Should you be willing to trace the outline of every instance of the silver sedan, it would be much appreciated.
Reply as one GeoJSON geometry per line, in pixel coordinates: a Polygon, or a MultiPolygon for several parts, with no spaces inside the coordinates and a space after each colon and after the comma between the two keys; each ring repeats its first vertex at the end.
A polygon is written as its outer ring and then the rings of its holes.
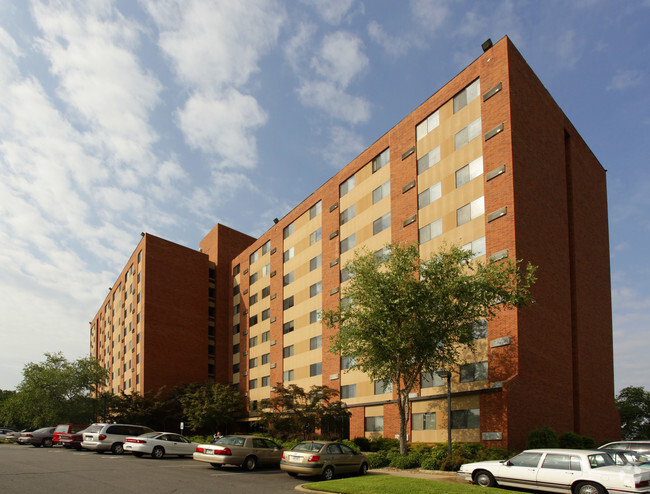
{"type": "Polygon", "coordinates": [[[239,435],[235,436],[226,436],[210,444],[199,444],[193,456],[195,460],[206,462],[215,468],[219,468],[223,465],[236,465],[250,471],[255,469],[257,465],[279,466],[283,450],[279,445],[264,437],[239,435]]]}
{"type": "Polygon", "coordinates": [[[175,433],[163,432],[151,432],[136,436],[132,436],[126,437],[124,444],[124,450],[130,452],[136,457],[140,457],[146,454],[151,456],[156,459],[162,458],[166,455],[176,455],[182,457],[193,454],[198,444],[193,442],[185,437],[175,433]]]}

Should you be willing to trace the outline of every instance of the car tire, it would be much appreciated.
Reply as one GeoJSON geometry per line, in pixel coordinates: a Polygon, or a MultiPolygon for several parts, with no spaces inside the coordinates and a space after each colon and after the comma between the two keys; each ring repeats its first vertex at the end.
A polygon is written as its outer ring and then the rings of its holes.
{"type": "Polygon", "coordinates": [[[220,468],[221,470],[222,465],[218,463],[210,463],[210,465],[214,468],[219,470],[220,468]]]}
{"type": "Polygon", "coordinates": [[[37,448],[41,446],[41,444],[36,443],[31,445],[33,445],[33,446],[37,448]]]}
{"type": "Polygon", "coordinates": [[[581,482],[577,484],[573,494],[607,494],[603,487],[598,484],[590,482],[581,482]]]}
{"type": "Polygon", "coordinates": [[[160,446],[156,446],[152,451],[151,456],[155,459],[160,459],[164,457],[165,453],[165,452],[164,448],[160,446]]]}
{"type": "Polygon", "coordinates": [[[242,464],[242,468],[243,468],[248,471],[254,471],[257,465],[257,459],[255,456],[249,455],[251,456],[246,457],[243,463],[242,464]]]}
{"type": "Polygon", "coordinates": [[[298,476],[298,474],[294,472],[287,472],[289,476],[294,477],[294,478],[298,476]]]}
{"type": "Polygon", "coordinates": [[[473,479],[476,484],[482,487],[496,487],[497,483],[491,473],[485,470],[480,470],[473,474],[473,479]]]}
{"type": "Polygon", "coordinates": [[[362,476],[367,474],[369,468],[368,464],[364,462],[365,463],[362,463],[359,469],[359,470],[358,474],[362,476]]]}
{"type": "Polygon", "coordinates": [[[42,441],[42,443],[43,447],[47,448],[53,446],[53,442],[52,439],[47,438],[42,441]]]}
{"type": "Polygon", "coordinates": [[[324,480],[331,480],[334,476],[334,471],[333,467],[327,465],[321,474],[321,478],[324,480]]]}
{"type": "Polygon", "coordinates": [[[133,452],[132,455],[138,458],[141,458],[143,455],[143,453],[141,452],[133,452]]]}
{"type": "Polygon", "coordinates": [[[123,444],[118,442],[116,442],[111,446],[111,450],[112,454],[117,455],[122,455],[124,452],[123,444]]]}

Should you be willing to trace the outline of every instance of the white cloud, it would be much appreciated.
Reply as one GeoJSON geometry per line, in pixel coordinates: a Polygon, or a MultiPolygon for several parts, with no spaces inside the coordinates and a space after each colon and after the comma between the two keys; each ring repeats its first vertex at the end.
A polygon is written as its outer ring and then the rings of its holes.
{"type": "Polygon", "coordinates": [[[311,66],[317,74],[326,80],[335,83],[338,87],[345,89],[355,77],[367,69],[369,65],[369,60],[363,51],[363,44],[359,38],[348,33],[339,31],[332,34],[328,35],[323,39],[319,53],[311,60],[311,66]]]}
{"type": "Polygon", "coordinates": [[[642,71],[634,69],[629,69],[625,70],[618,70],[613,76],[606,90],[624,90],[638,86],[643,83],[644,75],[642,71]]]}
{"type": "Polygon", "coordinates": [[[368,32],[370,39],[381,46],[389,56],[396,58],[407,53],[414,43],[404,36],[392,36],[386,33],[382,25],[375,21],[371,21],[368,25],[368,32]]]}
{"type": "Polygon", "coordinates": [[[446,0],[410,0],[410,7],[413,14],[413,19],[431,32],[436,29],[442,26],[450,14],[449,2],[446,0]]]}
{"type": "Polygon", "coordinates": [[[350,10],[355,0],[301,0],[301,2],[314,8],[325,22],[333,25],[337,25],[341,23],[343,19],[350,10]]]}
{"type": "Polygon", "coordinates": [[[345,166],[361,152],[365,147],[362,137],[350,129],[338,126],[334,126],[329,131],[329,145],[322,151],[325,159],[334,169],[341,169],[345,166]]]}
{"type": "Polygon", "coordinates": [[[366,122],[370,119],[371,113],[370,103],[363,98],[349,95],[332,83],[323,81],[317,82],[307,81],[302,84],[298,90],[298,94],[301,101],[305,106],[309,106],[317,108],[327,113],[332,117],[352,124],[356,124],[366,122]]]}
{"type": "Polygon", "coordinates": [[[283,49],[285,57],[288,61],[295,73],[299,73],[302,69],[302,62],[309,54],[311,47],[311,40],[315,34],[316,30],[316,26],[311,23],[300,23],[296,32],[285,44],[283,49]]]}

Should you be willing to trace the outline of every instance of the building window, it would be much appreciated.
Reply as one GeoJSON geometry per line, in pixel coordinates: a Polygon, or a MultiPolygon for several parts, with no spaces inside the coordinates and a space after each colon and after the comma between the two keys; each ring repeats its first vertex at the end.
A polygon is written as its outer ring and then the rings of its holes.
{"type": "Polygon", "coordinates": [[[292,247],[290,248],[284,252],[283,257],[284,262],[286,262],[293,258],[294,256],[294,247],[292,247]]]}
{"type": "Polygon", "coordinates": [[[480,117],[474,121],[454,135],[454,149],[457,150],[477,137],[479,137],[481,133],[481,119],[480,117]]]}
{"type": "Polygon", "coordinates": [[[346,370],[352,368],[355,364],[356,366],[356,361],[355,357],[341,357],[340,362],[340,366],[341,370],[346,370]]]}
{"type": "Polygon", "coordinates": [[[238,323],[233,326],[233,335],[238,334],[240,331],[240,324],[238,323]]]}
{"type": "Polygon", "coordinates": [[[257,342],[258,342],[257,336],[254,336],[249,339],[249,348],[253,348],[253,347],[257,346],[257,342]]]}
{"type": "Polygon", "coordinates": [[[393,385],[391,381],[391,383],[385,383],[384,381],[380,380],[375,380],[374,383],[374,394],[377,395],[381,394],[392,393],[393,389],[393,385]]]}
{"type": "Polygon", "coordinates": [[[254,264],[258,259],[259,257],[259,251],[260,250],[256,251],[249,256],[250,265],[254,264]]]}
{"type": "Polygon", "coordinates": [[[346,223],[355,217],[355,206],[354,204],[349,207],[340,213],[340,224],[342,225],[346,223]]]}
{"type": "Polygon", "coordinates": [[[456,188],[457,188],[482,175],[483,173],[483,160],[482,156],[481,156],[463,167],[456,171],[456,188]]]}
{"type": "Polygon", "coordinates": [[[287,358],[293,356],[294,354],[294,345],[290,345],[283,348],[283,358],[287,358]]]}
{"type": "Polygon", "coordinates": [[[315,205],[310,208],[310,219],[314,219],[317,215],[321,214],[322,206],[321,200],[315,204],[315,205]]]}
{"type": "Polygon", "coordinates": [[[419,229],[419,243],[421,244],[426,242],[442,234],[442,219],[439,219],[419,229]]]}
{"type": "Polygon", "coordinates": [[[390,192],[390,180],[373,190],[372,196],[373,200],[373,204],[375,204],[385,197],[389,196],[390,192]]]}
{"type": "Polygon", "coordinates": [[[283,238],[285,239],[289,237],[294,231],[294,224],[292,223],[283,229],[283,238]]]}
{"type": "Polygon", "coordinates": [[[320,281],[310,286],[310,298],[322,293],[322,281],[320,281]]]}
{"type": "Polygon", "coordinates": [[[233,269],[233,276],[235,276],[239,274],[240,272],[240,266],[238,263],[233,269]]]}
{"type": "Polygon", "coordinates": [[[289,321],[283,324],[283,334],[287,334],[294,331],[294,321],[292,320],[293,321],[289,321]]]}
{"type": "Polygon", "coordinates": [[[257,367],[258,362],[258,358],[256,357],[249,359],[249,368],[252,368],[250,369],[257,367]]]}
{"type": "Polygon", "coordinates": [[[471,252],[471,260],[481,256],[485,255],[486,249],[485,236],[475,240],[469,243],[462,246],[461,248],[471,252]]]}
{"type": "Polygon", "coordinates": [[[420,140],[430,132],[439,126],[439,113],[437,109],[423,121],[417,125],[416,130],[416,136],[417,140],[420,140]]]}
{"type": "Polygon", "coordinates": [[[283,381],[285,382],[294,380],[294,371],[292,368],[291,370],[287,370],[283,372],[283,381]]]}
{"type": "Polygon", "coordinates": [[[377,250],[379,251],[374,252],[374,258],[375,262],[379,264],[384,262],[388,260],[391,254],[391,250],[387,247],[382,247],[384,248],[377,250]]]}
{"type": "Polygon", "coordinates": [[[318,228],[318,229],[311,233],[310,236],[310,246],[320,241],[321,241],[322,235],[322,228],[318,228]]]}
{"type": "Polygon", "coordinates": [[[322,347],[322,337],[323,336],[320,335],[310,338],[310,350],[314,350],[322,347]]]}
{"type": "Polygon", "coordinates": [[[268,308],[262,311],[262,318],[261,316],[262,321],[263,321],[270,318],[270,308],[268,308]]]}
{"type": "Polygon", "coordinates": [[[263,376],[261,379],[261,387],[266,387],[270,386],[270,376],[263,376]]]}
{"type": "Polygon", "coordinates": [[[487,380],[488,378],[488,361],[483,361],[462,365],[460,367],[460,382],[471,382],[487,380]]]}
{"type": "Polygon", "coordinates": [[[412,430],[436,430],[436,412],[429,412],[427,413],[412,413],[412,430]]]}
{"type": "Polygon", "coordinates": [[[389,212],[383,216],[373,222],[373,235],[374,235],[390,227],[391,223],[391,213],[389,212]]]}
{"type": "Polygon", "coordinates": [[[462,207],[457,209],[457,226],[461,226],[461,225],[470,221],[484,214],[484,198],[483,196],[462,207]]]}
{"type": "Polygon", "coordinates": [[[271,243],[269,239],[262,247],[261,250],[263,255],[269,252],[271,243]]]}
{"type": "Polygon", "coordinates": [[[288,285],[294,281],[294,273],[293,271],[291,272],[286,274],[283,278],[283,286],[287,286],[288,285]]]}
{"type": "Polygon", "coordinates": [[[270,286],[266,286],[268,287],[263,288],[261,294],[262,292],[262,300],[270,295],[270,286]]]}
{"type": "Polygon", "coordinates": [[[233,308],[233,314],[239,314],[240,309],[240,305],[238,304],[236,304],[233,308]]]}
{"type": "Polygon", "coordinates": [[[291,296],[283,300],[283,310],[286,310],[294,306],[294,296],[291,296]]]}
{"type": "Polygon", "coordinates": [[[372,172],[374,173],[389,163],[390,159],[390,152],[389,147],[372,160],[372,172]]]}
{"type": "Polygon", "coordinates": [[[383,416],[376,416],[374,417],[365,417],[365,423],[364,427],[366,432],[383,432],[383,416]]]}
{"type": "Polygon", "coordinates": [[[233,354],[236,354],[240,352],[240,345],[238,343],[233,345],[233,354]]]}
{"type": "Polygon", "coordinates": [[[487,338],[487,319],[482,319],[473,323],[473,327],[474,333],[474,339],[478,339],[487,338]]]}
{"type": "Polygon", "coordinates": [[[254,284],[258,279],[258,272],[257,272],[250,274],[249,283],[250,285],[254,284]]]}
{"type": "Polygon", "coordinates": [[[249,382],[249,389],[256,389],[257,387],[257,379],[251,379],[249,382]]]}
{"type": "Polygon", "coordinates": [[[418,210],[441,198],[441,182],[438,182],[429,188],[418,194],[418,210]]]}
{"type": "Polygon", "coordinates": [[[310,260],[310,271],[312,271],[316,269],[321,266],[322,262],[322,255],[320,254],[310,260]]]}
{"type": "Polygon", "coordinates": [[[316,323],[320,321],[320,317],[321,315],[322,309],[316,309],[318,310],[311,311],[310,314],[310,324],[312,324],[316,323]]]}
{"type": "Polygon", "coordinates": [[[351,384],[349,385],[345,385],[341,386],[341,399],[345,399],[354,398],[356,397],[356,384],[351,384]]]}
{"type": "Polygon", "coordinates": [[[445,385],[445,379],[441,378],[436,372],[422,372],[421,377],[420,388],[427,388],[443,386],[445,385]]]}
{"type": "Polygon", "coordinates": [[[258,315],[254,315],[249,318],[249,327],[251,327],[257,324],[258,322],[258,315]]]}
{"type": "Polygon", "coordinates": [[[436,164],[440,161],[441,157],[440,150],[440,146],[438,146],[425,155],[418,159],[417,164],[417,170],[418,174],[422,173],[436,164]]]}
{"type": "Polygon", "coordinates": [[[340,279],[341,283],[346,281],[352,277],[352,276],[349,269],[343,268],[340,272],[340,279]]]}
{"type": "Polygon", "coordinates": [[[451,420],[451,425],[452,429],[471,429],[480,428],[480,409],[467,409],[465,410],[458,410],[452,411],[451,420]]]}
{"type": "Polygon", "coordinates": [[[341,254],[348,251],[356,246],[356,239],[355,234],[353,234],[348,237],[342,240],[340,244],[340,250],[341,254]]]}
{"type": "Polygon", "coordinates": [[[456,113],[480,95],[480,86],[479,79],[477,79],[457,94],[453,99],[453,103],[454,113],[456,113]]]}
{"type": "Polygon", "coordinates": [[[271,266],[270,262],[269,264],[268,262],[267,264],[263,266],[261,271],[262,277],[264,277],[270,274],[271,266]]]}
{"type": "Polygon", "coordinates": [[[343,197],[345,195],[355,187],[355,176],[353,175],[348,179],[342,183],[341,183],[339,187],[340,193],[340,197],[343,197]]]}
{"type": "Polygon", "coordinates": [[[137,258],[137,262],[140,263],[142,260],[142,251],[139,251],[137,258]]]}
{"type": "Polygon", "coordinates": [[[249,296],[249,305],[251,306],[257,303],[258,301],[258,295],[257,293],[249,296]]]}
{"type": "Polygon", "coordinates": [[[268,331],[264,331],[261,335],[261,342],[266,342],[270,340],[270,330],[266,330],[268,331]]]}
{"type": "Polygon", "coordinates": [[[319,362],[318,363],[310,364],[310,377],[319,376],[317,375],[322,375],[322,364],[323,363],[319,362]]]}
{"type": "Polygon", "coordinates": [[[235,363],[234,365],[233,363],[233,374],[239,373],[240,371],[240,365],[239,363],[235,363]]]}

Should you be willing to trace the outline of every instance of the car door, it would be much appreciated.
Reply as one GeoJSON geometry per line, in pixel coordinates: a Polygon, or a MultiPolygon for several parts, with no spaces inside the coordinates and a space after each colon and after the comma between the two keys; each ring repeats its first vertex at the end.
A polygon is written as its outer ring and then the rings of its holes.
{"type": "Polygon", "coordinates": [[[347,455],[345,455],[341,449],[339,444],[329,444],[326,449],[326,452],[328,456],[328,461],[334,466],[335,470],[339,473],[343,473],[350,472],[350,460],[347,455]]]}
{"type": "Polygon", "coordinates": [[[279,466],[282,457],[283,449],[278,445],[272,441],[264,438],[264,442],[268,450],[268,463],[275,466],[279,466]]]}
{"type": "Polygon", "coordinates": [[[168,440],[170,445],[171,444],[173,448],[173,454],[182,455],[192,454],[193,451],[190,448],[190,444],[188,440],[177,434],[167,434],[168,440]]]}
{"type": "Polygon", "coordinates": [[[551,453],[547,453],[542,462],[537,474],[537,486],[542,489],[560,489],[571,493],[571,485],[580,475],[582,470],[580,457],[566,454],[551,453]]]}
{"type": "Polygon", "coordinates": [[[360,456],[351,448],[344,444],[338,444],[339,447],[344,458],[344,462],[346,466],[346,471],[351,472],[355,472],[359,470],[360,464],[360,456]]]}
{"type": "Polygon", "coordinates": [[[542,453],[524,452],[512,458],[498,467],[496,470],[497,475],[495,475],[498,483],[506,485],[515,486],[527,487],[535,485],[537,478],[538,466],[543,455],[542,453]]]}

